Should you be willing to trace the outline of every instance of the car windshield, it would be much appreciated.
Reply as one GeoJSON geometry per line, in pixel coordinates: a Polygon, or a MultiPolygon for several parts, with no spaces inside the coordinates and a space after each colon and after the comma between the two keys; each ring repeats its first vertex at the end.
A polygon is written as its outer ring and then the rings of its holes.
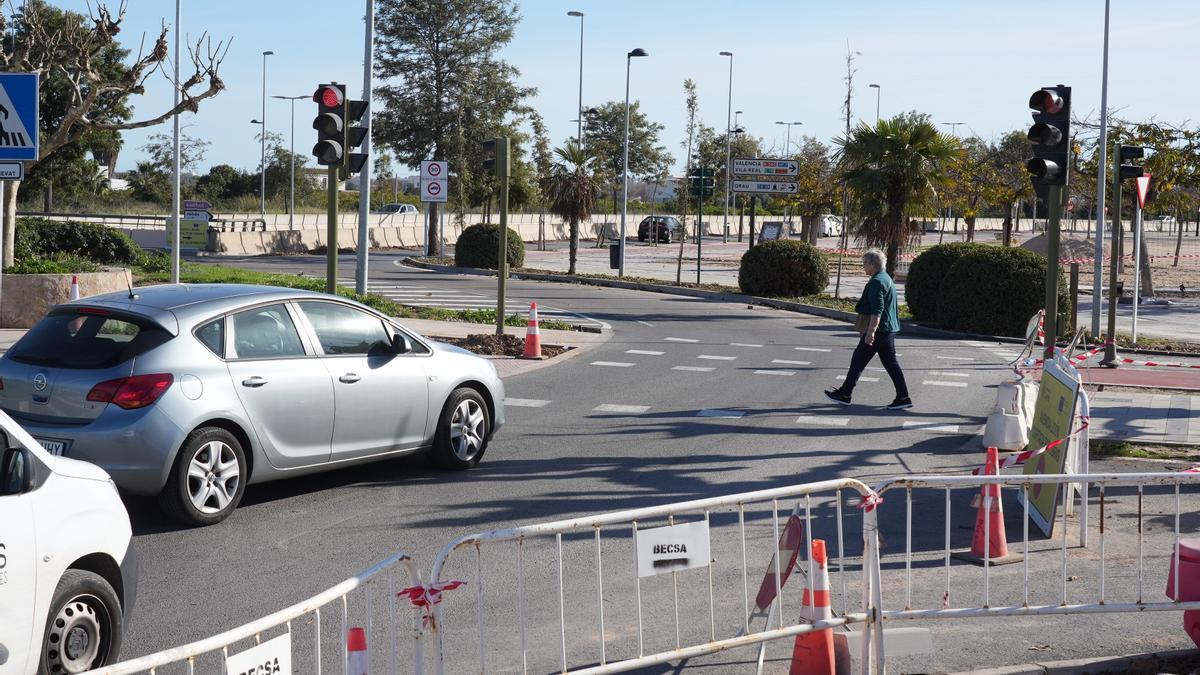
{"type": "Polygon", "coordinates": [[[59,368],[88,369],[104,369],[122,363],[166,342],[172,337],[165,329],[144,318],[114,314],[101,310],[65,308],[52,312],[35,325],[9,352],[9,357],[17,362],[59,368]]]}

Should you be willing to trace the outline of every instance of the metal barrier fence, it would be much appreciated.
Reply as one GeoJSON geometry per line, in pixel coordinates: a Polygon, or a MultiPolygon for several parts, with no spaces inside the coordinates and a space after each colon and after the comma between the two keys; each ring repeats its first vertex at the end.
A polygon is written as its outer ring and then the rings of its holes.
{"type": "MultiPolygon", "coordinates": [[[[406,584],[421,585],[420,573],[407,553],[398,553],[313,597],[238,627],[198,641],[89,672],[93,675],[127,675],[135,673],[236,673],[226,668],[228,658],[280,638],[287,644],[267,649],[277,657],[289,659],[289,663],[311,662],[311,670],[302,667],[299,672],[331,672],[348,674],[347,632],[351,626],[364,626],[368,646],[388,645],[386,663],[377,660],[372,672],[396,673],[409,668],[420,674],[423,661],[420,614],[414,615],[414,625],[407,639],[400,635],[401,607],[395,597],[402,586],[396,579],[399,565],[407,570],[409,578],[406,584]],[[306,626],[311,626],[311,638],[299,637],[306,626]],[[337,620],[331,623],[327,617],[332,613],[337,620]]],[[[289,667],[248,672],[292,672],[289,667]]]]}

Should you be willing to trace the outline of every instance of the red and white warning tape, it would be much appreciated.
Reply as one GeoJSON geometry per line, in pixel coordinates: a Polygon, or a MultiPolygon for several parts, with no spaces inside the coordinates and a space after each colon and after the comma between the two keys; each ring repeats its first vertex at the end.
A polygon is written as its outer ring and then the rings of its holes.
{"type": "Polygon", "coordinates": [[[414,606],[424,610],[423,623],[428,627],[434,622],[433,607],[441,603],[444,592],[455,589],[467,583],[465,581],[455,580],[447,580],[447,581],[430,584],[407,587],[397,593],[397,598],[407,597],[414,606]]]}
{"type": "MultiPolygon", "coordinates": [[[[1068,359],[1071,363],[1078,363],[1086,360],[1104,351],[1104,346],[1083,352],[1068,359]]],[[[1023,362],[1022,366],[1025,367],[1039,366],[1044,364],[1045,359],[1034,359],[1023,362]]]]}
{"type": "MultiPolygon", "coordinates": [[[[1029,460],[1065,443],[1069,439],[1090,426],[1090,418],[1085,416],[1081,418],[1081,426],[1065,438],[1055,440],[1040,448],[1021,452],[1006,456],[999,463],[999,470],[1023,464],[1029,460]]],[[[979,475],[986,470],[986,464],[973,470],[971,475],[979,475]]]]}
{"type": "Polygon", "coordinates": [[[1200,364],[1165,363],[1152,361],[1146,361],[1123,358],[1118,360],[1122,363],[1142,366],[1161,367],[1184,368],[1191,369],[1200,369],[1200,364]]]}

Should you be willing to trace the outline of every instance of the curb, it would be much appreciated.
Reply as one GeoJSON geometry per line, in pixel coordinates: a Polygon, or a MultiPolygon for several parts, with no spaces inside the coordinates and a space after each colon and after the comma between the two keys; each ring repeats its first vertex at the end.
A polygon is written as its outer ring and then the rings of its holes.
{"type": "Polygon", "coordinates": [[[1195,659],[1197,655],[1197,650],[1184,650],[1126,655],[1115,657],[1104,657],[1046,662],[1037,662],[1028,664],[962,671],[974,675],[1097,675],[1103,673],[1160,673],[1164,667],[1169,667],[1173,661],[1184,658],[1195,659]]]}

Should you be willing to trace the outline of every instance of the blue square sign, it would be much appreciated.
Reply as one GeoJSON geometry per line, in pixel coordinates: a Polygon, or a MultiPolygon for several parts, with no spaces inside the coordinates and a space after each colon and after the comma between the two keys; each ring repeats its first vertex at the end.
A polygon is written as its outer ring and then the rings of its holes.
{"type": "Polygon", "coordinates": [[[34,73],[0,73],[0,160],[21,160],[34,161],[38,159],[39,103],[38,75],[34,73]]]}

